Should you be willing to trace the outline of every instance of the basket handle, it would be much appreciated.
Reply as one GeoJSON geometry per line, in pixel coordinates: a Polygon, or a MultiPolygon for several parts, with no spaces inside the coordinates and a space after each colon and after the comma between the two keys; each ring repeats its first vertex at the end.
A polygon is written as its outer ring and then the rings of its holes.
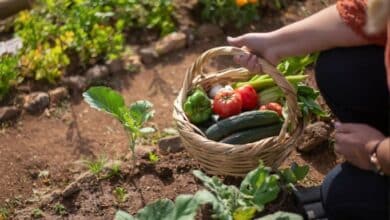
{"type": "MultiPolygon", "coordinates": [[[[267,61],[262,58],[258,58],[258,62],[260,63],[262,70],[270,76],[281,89],[285,95],[288,108],[288,119],[291,123],[293,131],[299,123],[299,119],[301,115],[297,101],[297,97],[295,88],[291,85],[281,73],[271,64],[267,61]]],[[[191,67],[190,71],[187,72],[191,75],[186,76],[188,82],[192,82],[197,76],[199,77],[207,75],[207,74],[203,72],[203,65],[209,60],[213,58],[218,56],[229,55],[238,55],[249,52],[237,47],[224,46],[222,47],[218,47],[208,50],[201,55],[197,59],[191,67]]],[[[285,123],[279,136],[285,135],[287,128],[288,123],[285,123]]]]}

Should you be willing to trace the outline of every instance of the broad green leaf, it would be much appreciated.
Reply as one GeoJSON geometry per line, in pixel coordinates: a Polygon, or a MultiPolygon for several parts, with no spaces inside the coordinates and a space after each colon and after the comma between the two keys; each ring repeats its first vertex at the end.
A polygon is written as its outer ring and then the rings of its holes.
{"type": "Polygon", "coordinates": [[[262,165],[264,164],[260,164],[256,169],[251,171],[246,175],[244,179],[241,183],[240,187],[240,191],[245,194],[249,195],[253,195],[256,189],[262,186],[266,178],[269,174],[270,170],[267,168],[262,165]]]}
{"type": "Polygon", "coordinates": [[[199,206],[200,205],[198,201],[191,195],[180,195],[176,198],[175,202],[175,206],[176,206],[172,216],[171,215],[171,219],[177,220],[181,220],[194,219],[195,216],[199,206]]]}
{"type": "Polygon", "coordinates": [[[309,166],[306,165],[300,166],[296,163],[293,163],[291,166],[291,170],[292,170],[297,180],[298,181],[299,181],[305,178],[309,171],[309,166]]]}
{"type": "Polygon", "coordinates": [[[115,215],[114,220],[136,220],[135,218],[126,212],[122,211],[123,210],[118,210],[115,215]]]}
{"type": "Polygon", "coordinates": [[[111,114],[115,116],[119,119],[121,118],[121,110],[119,110],[125,106],[125,104],[123,98],[119,93],[115,91],[110,88],[101,86],[97,86],[99,87],[92,87],[87,90],[87,91],[83,93],[84,100],[92,107],[99,110],[104,111],[111,114]]]}
{"type": "Polygon", "coordinates": [[[256,208],[254,207],[242,207],[238,209],[233,213],[233,219],[236,220],[249,220],[253,219],[254,216],[256,212],[256,208]]]}
{"type": "Polygon", "coordinates": [[[285,182],[289,183],[293,183],[293,184],[297,183],[297,179],[293,171],[289,168],[283,170],[282,169],[281,174],[285,182]]]}
{"type": "Polygon", "coordinates": [[[153,104],[148,101],[144,100],[140,100],[133,103],[129,106],[129,112],[130,114],[137,124],[137,125],[142,126],[143,124],[154,116],[154,111],[152,110],[153,104]]]}
{"type": "Polygon", "coordinates": [[[256,219],[257,220],[303,220],[303,217],[299,215],[293,213],[278,211],[278,212],[256,219]]]}
{"type": "Polygon", "coordinates": [[[171,220],[175,209],[175,205],[174,204],[171,200],[167,199],[161,199],[149,204],[139,211],[138,212],[136,216],[138,220],[157,220],[155,219],[164,220],[171,220]]]}
{"type": "Polygon", "coordinates": [[[278,183],[279,177],[280,176],[275,175],[271,175],[266,177],[265,183],[259,188],[255,191],[253,200],[255,204],[260,206],[268,204],[268,203],[273,201],[277,198],[280,191],[279,182],[278,183]]]}

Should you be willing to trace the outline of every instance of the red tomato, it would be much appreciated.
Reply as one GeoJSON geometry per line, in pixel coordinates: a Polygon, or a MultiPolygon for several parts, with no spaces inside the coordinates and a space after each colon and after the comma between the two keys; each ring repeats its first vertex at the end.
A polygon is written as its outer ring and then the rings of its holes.
{"type": "Polygon", "coordinates": [[[242,108],[242,100],[241,96],[238,92],[229,90],[220,90],[216,95],[214,98],[213,107],[213,109],[214,113],[218,114],[221,118],[225,118],[230,116],[235,115],[240,113],[242,108]]]}
{"type": "Polygon", "coordinates": [[[258,96],[255,89],[250,85],[246,85],[236,89],[236,90],[241,96],[243,104],[242,106],[243,110],[252,110],[256,108],[258,103],[258,96]]]}
{"type": "Polygon", "coordinates": [[[279,103],[273,102],[271,102],[265,105],[262,105],[259,110],[269,110],[274,111],[280,116],[282,116],[282,107],[279,103]]]}

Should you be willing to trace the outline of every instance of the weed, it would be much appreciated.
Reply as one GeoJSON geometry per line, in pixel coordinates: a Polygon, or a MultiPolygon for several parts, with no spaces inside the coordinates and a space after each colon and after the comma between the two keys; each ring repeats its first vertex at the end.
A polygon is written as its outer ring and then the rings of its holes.
{"type": "Polygon", "coordinates": [[[44,217],[43,216],[43,211],[41,209],[37,208],[36,208],[32,210],[31,216],[36,219],[44,217]]]}
{"type": "Polygon", "coordinates": [[[10,213],[8,209],[4,207],[0,207],[0,218],[1,220],[5,220],[9,218],[10,213]]]}
{"type": "Polygon", "coordinates": [[[148,156],[149,156],[149,161],[154,164],[156,164],[159,160],[160,159],[158,155],[153,152],[150,152],[148,156]]]}
{"type": "Polygon", "coordinates": [[[126,189],[122,187],[116,187],[113,192],[113,193],[118,201],[118,202],[122,203],[126,201],[128,197],[126,189]]]}
{"type": "Polygon", "coordinates": [[[67,211],[66,209],[61,203],[57,202],[54,206],[53,208],[54,212],[58,215],[65,216],[63,215],[67,215],[67,211]]]}
{"type": "Polygon", "coordinates": [[[107,158],[103,156],[102,156],[94,160],[85,160],[84,163],[90,172],[94,174],[94,175],[98,175],[102,172],[107,161],[107,158]]]}

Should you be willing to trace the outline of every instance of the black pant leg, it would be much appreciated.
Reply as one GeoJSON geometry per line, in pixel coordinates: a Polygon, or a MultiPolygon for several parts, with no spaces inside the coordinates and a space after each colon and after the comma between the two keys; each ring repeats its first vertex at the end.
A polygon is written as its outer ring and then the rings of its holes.
{"type": "Polygon", "coordinates": [[[388,136],[390,132],[390,112],[389,108],[390,102],[389,93],[386,82],[386,70],[384,62],[384,47],[376,46],[362,46],[364,47],[342,48],[338,48],[322,52],[319,57],[316,67],[316,80],[322,95],[332,111],[340,121],[345,122],[366,123],[378,129],[388,136]]]}

